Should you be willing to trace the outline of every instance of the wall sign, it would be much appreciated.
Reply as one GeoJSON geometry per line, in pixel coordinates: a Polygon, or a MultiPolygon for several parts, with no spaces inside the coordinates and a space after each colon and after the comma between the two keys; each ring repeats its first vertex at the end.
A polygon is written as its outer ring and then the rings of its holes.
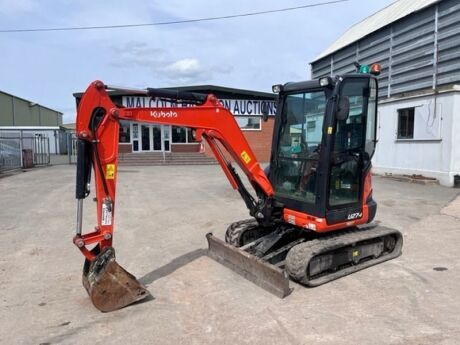
{"type": "MultiPolygon", "coordinates": [[[[261,112],[262,104],[266,104],[269,116],[274,116],[276,112],[276,102],[268,100],[252,100],[230,99],[221,99],[219,102],[236,116],[262,116],[261,112]]],[[[122,103],[124,107],[146,107],[150,108],[163,107],[188,107],[194,105],[184,104],[153,98],[142,96],[122,96],[122,103]]]]}

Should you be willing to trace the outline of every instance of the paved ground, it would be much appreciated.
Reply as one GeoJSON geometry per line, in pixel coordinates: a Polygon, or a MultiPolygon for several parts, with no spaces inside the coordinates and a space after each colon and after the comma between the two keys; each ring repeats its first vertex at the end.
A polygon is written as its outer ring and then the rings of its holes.
{"type": "MultiPolygon", "coordinates": [[[[66,165],[34,170],[0,179],[0,344],[292,344],[460,344],[460,256],[458,251],[460,240],[460,199],[446,207],[455,197],[458,190],[435,186],[423,186],[379,178],[374,179],[376,198],[380,206],[377,218],[383,224],[400,229],[404,234],[405,245],[400,258],[313,289],[308,289],[294,284],[295,291],[284,300],[280,300],[206,257],[204,235],[210,231],[221,237],[230,221],[247,217],[243,203],[230,187],[217,166],[199,167],[124,167],[120,169],[115,240],[119,262],[146,284],[156,299],[104,315],[92,306],[80,281],[83,258],[71,242],[75,226],[74,168],[66,165]]],[[[88,199],[86,203],[85,228],[90,229],[94,224],[93,204],[88,199]]]]}

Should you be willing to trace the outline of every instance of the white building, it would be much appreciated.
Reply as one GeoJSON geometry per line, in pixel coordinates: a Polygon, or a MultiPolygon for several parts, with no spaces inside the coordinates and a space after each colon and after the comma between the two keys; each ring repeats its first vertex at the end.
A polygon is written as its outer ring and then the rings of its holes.
{"type": "Polygon", "coordinates": [[[312,78],[354,72],[353,62],[358,61],[363,64],[380,63],[383,71],[379,79],[379,120],[377,137],[379,141],[373,161],[375,173],[417,174],[438,179],[441,184],[449,186],[460,183],[460,0],[399,0],[353,26],[311,63],[312,78]]]}

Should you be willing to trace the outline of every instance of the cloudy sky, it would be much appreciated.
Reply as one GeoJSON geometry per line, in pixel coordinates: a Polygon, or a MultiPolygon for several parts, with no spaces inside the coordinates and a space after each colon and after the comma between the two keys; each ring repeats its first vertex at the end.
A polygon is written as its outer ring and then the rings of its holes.
{"type": "MultiPolygon", "coordinates": [[[[350,26],[391,3],[394,0],[350,0],[346,2],[293,11],[224,20],[164,26],[102,30],[25,33],[0,33],[0,89],[60,111],[64,113],[64,123],[74,121],[75,109],[72,93],[84,90],[92,80],[99,79],[109,84],[141,88],[184,85],[211,84],[254,90],[269,91],[272,84],[310,78],[309,62],[325,49],[350,26]]],[[[326,0],[254,0],[250,1],[240,0],[167,0],[124,0],[0,0],[0,29],[89,26],[145,23],[184,20],[284,8],[323,2],[326,0]]]]}

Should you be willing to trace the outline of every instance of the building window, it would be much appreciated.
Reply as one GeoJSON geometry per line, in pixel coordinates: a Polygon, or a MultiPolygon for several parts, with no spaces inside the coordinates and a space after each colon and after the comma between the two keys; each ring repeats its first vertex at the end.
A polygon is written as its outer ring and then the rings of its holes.
{"type": "Polygon", "coordinates": [[[397,139],[414,139],[414,118],[415,108],[411,107],[413,108],[398,109],[398,126],[397,139]]]}
{"type": "Polygon", "coordinates": [[[307,124],[307,131],[310,132],[314,132],[316,127],[316,121],[308,121],[307,124]]]}
{"type": "Polygon", "coordinates": [[[260,130],[261,128],[261,117],[238,116],[234,116],[239,126],[242,130],[260,130]]]}
{"type": "Polygon", "coordinates": [[[182,127],[173,126],[172,129],[172,142],[175,143],[186,143],[186,128],[182,127]]]}
{"type": "Polygon", "coordinates": [[[127,121],[120,121],[119,134],[119,143],[130,143],[130,123],[127,121]]]}
{"type": "Polygon", "coordinates": [[[188,143],[192,143],[196,142],[195,138],[194,140],[193,129],[191,128],[187,128],[187,141],[188,143]]]}
{"type": "Polygon", "coordinates": [[[196,141],[193,137],[192,133],[193,129],[184,127],[173,126],[172,129],[172,142],[175,143],[195,143],[196,141]]]}

